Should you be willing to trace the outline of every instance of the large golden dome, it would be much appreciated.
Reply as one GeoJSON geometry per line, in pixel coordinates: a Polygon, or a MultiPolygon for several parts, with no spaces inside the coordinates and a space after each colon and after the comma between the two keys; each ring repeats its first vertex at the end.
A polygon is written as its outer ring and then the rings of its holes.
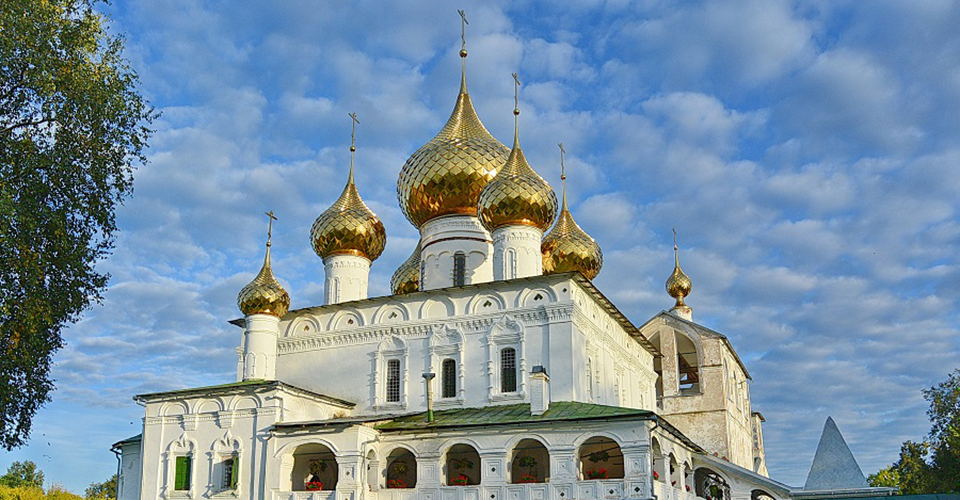
{"type": "MultiPolygon", "coordinates": [[[[562,206],[556,225],[544,238],[541,245],[541,249],[543,256],[543,274],[548,274],[578,271],[587,278],[591,280],[597,276],[602,268],[603,260],[602,252],[596,241],[580,228],[569,211],[567,205],[564,182],[562,206]]],[[[561,179],[565,180],[565,175],[561,175],[561,179]]]]}
{"type": "Polygon", "coordinates": [[[506,163],[494,179],[487,184],[481,192],[478,204],[478,211],[481,222],[490,231],[503,226],[516,224],[536,227],[543,231],[548,230],[556,216],[558,205],[556,194],[549,184],[533,170],[526,160],[519,143],[518,133],[515,132],[514,144],[506,163]]]}
{"type": "Polygon", "coordinates": [[[483,125],[475,111],[468,93],[464,75],[455,108],[443,129],[429,142],[412,154],[401,170],[398,182],[398,197],[401,208],[408,220],[419,228],[426,222],[438,216],[453,214],[476,215],[478,199],[481,191],[488,182],[493,179],[504,164],[509,153],[508,148],[494,138],[483,125]]]}
{"type": "Polygon", "coordinates": [[[311,240],[314,251],[322,258],[339,254],[348,254],[364,257],[372,261],[378,258],[384,250],[386,239],[385,229],[377,215],[368,208],[360,197],[354,181],[352,161],[347,184],[337,201],[317,218],[311,227],[311,240]]]}
{"type": "Polygon", "coordinates": [[[245,316],[256,314],[266,314],[275,316],[279,318],[286,314],[290,305],[290,296],[275,278],[272,272],[270,260],[270,251],[271,243],[268,237],[264,262],[260,271],[256,277],[239,292],[237,300],[238,307],[245,316]]]}
{"type": "Polygon", "coordinates": [[[395,295],[405,294],[419,291],[420,287],[420,263],[421,253],[419,241],[412,255],[400,265],[393,275],[390,282],[392,293],[395,295]]]}

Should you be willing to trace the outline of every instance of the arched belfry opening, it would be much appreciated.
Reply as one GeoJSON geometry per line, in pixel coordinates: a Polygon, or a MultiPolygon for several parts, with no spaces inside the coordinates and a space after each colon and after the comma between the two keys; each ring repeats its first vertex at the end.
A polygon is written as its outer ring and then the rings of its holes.
{"type": "Polygon", "coordinates": [[[679,392],[682,395],[700,394],[699,353],[696,344],[685,334],[677,332],[676,337],[676,349],[679,392]]]}

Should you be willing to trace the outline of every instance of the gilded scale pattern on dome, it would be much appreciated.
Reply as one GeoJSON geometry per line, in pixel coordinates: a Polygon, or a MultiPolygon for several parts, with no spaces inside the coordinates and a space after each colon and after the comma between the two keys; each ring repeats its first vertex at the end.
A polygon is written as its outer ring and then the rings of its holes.
{"type": "Polygon", "coordinates": [[[239,292],[237,300],[238,307],[245,316],[256,314],[266,314],[275,316],[279,318],[287,313],[290,303],[290,296],[274,277],[271,266],[270,257],[272,221],[277,219],[273,216],[273,212],[269,212],[270,224],[268,231],[268,238],[263,266],[257,276],[239,292]]]}
{"type": "MultiPolygon", "coordinates": [[[[564,183],[561,211],[555,226],[544,238],[541,245],[541,249],[543,256],[543,273],[547,274],[577,271],[591,280],[597,276],[602,268],[603,260],[602,252],[596,241],[580,228],[569,211],[566,200],[565,185],[565,174],[561,174],[561,178],[564,183]]],[[[564,147],[560,144],[562,155],[564,147]]]]}
{"type": "Polygon", "coordinates": [[[679,264],[678,247],[676,243],[676,231],[674,230],[675,267],[672,274],[667,280],[665,284],[665,288],[670,296],[676,299],[675,307],[680,307],[685,306],[684,298],[689,295],[692,290],[692,282],[688,276],[684,273],[679,264]]]}
{"type": "Polygon", "coordinates": [[[393,275],[390,282],[392,293],[396,295],[405,294],[419,291],[421,250],[419,242],[410,257],[400,265],[393,275]]]}
{"type": "Polygon", "coordinates": [[[506,161],[509,149],[493,137],[483,125],[476,113],[467,90],[464,75],[455,108],[443,129],[430,141],[415,152],[406,162],[401,170],[398,182],[398,198],[401,208],[408,220],[418,228],[428,221],[438,216],[456,214],[477,215],[477,203],[481,190],[495,177],[506,161]]]}
{"type": "MultiPolygon", "coordinates": [[[[516,224],[536,227],[545,232],[554,221],[559,206],[555,193],[548,183],[529,165],[520,146],[518,124],[515,127],[514,144],[506,163],[497,175],[481,192],[478,204],[479,217],[484,226],[491,231],[499,227],[516,224]]],[[[515,107],[514,113],[518,120],[519,109],[515,107]]]]}
{"type": "MultiPolygon", "coordinates": [[[[341,194],[334,204],[320,215],[314,222],[311,229],[311,242],[316,254],[322,258],[338,254],[348,254],[364,257],[372,261],[377,259],[385,249],[386,237],[384,226],[376,214],[367,207],[360,197],[354,181],[353,164],[353,156],[355,149],[352,132],[351,143],[351,160],[348,181],[341,194]]],[[[357,123],[355,114],[351,114],[355,125],[357,123]]]]}

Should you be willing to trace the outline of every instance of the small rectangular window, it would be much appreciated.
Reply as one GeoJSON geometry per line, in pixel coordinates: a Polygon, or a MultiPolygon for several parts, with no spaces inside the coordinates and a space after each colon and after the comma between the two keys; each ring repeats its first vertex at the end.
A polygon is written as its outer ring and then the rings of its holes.
{"type": "Polygon", "coordinates": [[[517,392],[516,354],[515,348],[506,348],[501,351],[501,393],[517,392]]]}
{"type": "Polygon", "coordinates": [[[456,396],[456,362],[452,359],[445,359],[442,364],[442,398],[452,398],[456,396]]]}
{"type": "Polygon", "coordinates": [[[387,375],[386,394],[387,402],[394,403],[400,402],[400,397],[401,393],[400,389],[401,385],[400,378],[400,361],[396,359],[392,359],[387,361],[387,375]]]}
{"type": "Polygon", "coordinates": [[[453,286],[465,286],[466,258],[465,253],[459,252],[454,255],[454,267],[453,286]]]}
{"type": "Polygon", "coordinates": [[[190,489],[191,467],[191,456],[176,456],[175,477],[175,481],[174,490],[182,491],[186,491],[190,489]]]}

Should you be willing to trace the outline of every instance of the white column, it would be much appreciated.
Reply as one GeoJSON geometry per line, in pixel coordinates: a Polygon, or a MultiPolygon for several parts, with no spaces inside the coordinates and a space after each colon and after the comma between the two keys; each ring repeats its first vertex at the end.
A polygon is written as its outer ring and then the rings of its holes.
{"type": "Polygon", "coordinates": [[[464,215],[452,215],[434,218],[421,226],[421,286],[424,291],[454,286],[454,264],[456,255],[462,252],[465,263],[464,284],[473,284],[493,281],[493,267],[490,257],[493,251],[491,236],[483,227],[476,216],[464,215]]]}
{"type": "Polygon", "coordinates": [[[279,318],[266,314],[254,314],[246,317],[246,327],[244,332],[243,365],[243,381],[252,379],[275,380],[276,376],[276,365],[279,318]]]}
{"type": "Polygon", "coordinates": [[[543,275],[541,245],[543,233],[540,229],[525,225],[509,225],[498,228],[493,231],[493,271],[495,280],[504,280],[543,275]]]}
{"type": "Polygon", "coordinates": [[[368,291],[368,284],[371,261],[364,257],[346,254],[337,254],[329,256],[323,260],[325,272],[325,304],[331,304],[366,299],[368,291]]]}

